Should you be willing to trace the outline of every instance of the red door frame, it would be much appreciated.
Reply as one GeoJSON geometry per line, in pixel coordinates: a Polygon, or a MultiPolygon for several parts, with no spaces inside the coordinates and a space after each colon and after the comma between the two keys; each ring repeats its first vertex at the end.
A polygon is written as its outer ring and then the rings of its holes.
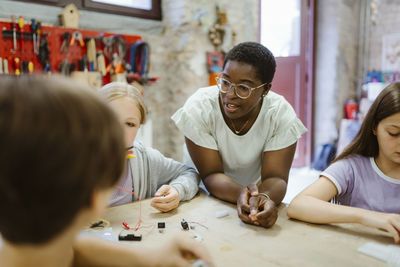
{"type": "MultiPolygon", "coordinates": [[[[305,76],[299,78],[303,84],[300,86],[300,90],[294,90],[292,97],[294,97],[293,101],[290,101],[299,117],[309,131],[299,140],[296,153],[298,156],[293,162],[293,167],[310,166],[312,156],[313,146],[312,138],[313,134],[313,130],[314,84],[314,54],[315,32],[315,11],[317,3],[317,0],[301,0],[301,51],[301,56],[304,56],[305,64],[301,65],[306,69],[304,71],[300,71],[300,74],[305,76]]],[[[260,42],[261,6],[261,0],[259,0],[259,22],[258,39],[260,42]]],[[[285,62],[285,58],[280,58],[276,57],[277,61],[285,62]]],[[[274,82],[273,86],[272,90],[274,90],[274,82]]]]}

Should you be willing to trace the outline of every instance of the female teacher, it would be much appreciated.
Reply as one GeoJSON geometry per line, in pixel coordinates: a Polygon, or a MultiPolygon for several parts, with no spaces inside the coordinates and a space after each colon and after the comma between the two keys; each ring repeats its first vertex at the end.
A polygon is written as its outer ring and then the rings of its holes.
{"type": "Polygon", "coordinates": [[[284,197],[287,186],[289,172],[295,152],[297,141],[306,130],[291,106],[282,96],[270,91],[272,81],[276,67],[274,56],[267,48],[260,44],[253,42],[245,42],[237,45],[228,52],[225,58],[221,75],[217,80],[217,85],[198,89],[172,117],[176,125],[184,135],[187,148],[193,162],[200,174],[202,180],[208,191],[217,198],[237,204],[238,216],[246,223],[269,227],[273,225],[277,218],[277,207],[284,197]]]}

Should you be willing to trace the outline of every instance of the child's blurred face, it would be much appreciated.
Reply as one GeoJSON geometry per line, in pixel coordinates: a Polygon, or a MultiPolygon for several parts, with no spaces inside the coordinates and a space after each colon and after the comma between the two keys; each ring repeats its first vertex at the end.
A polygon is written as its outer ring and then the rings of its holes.
{"type": "Polygon", "coordinates": [[[382,160],[386,161],[387,163],[391,163],[400,164],[400,113],[396,113],[382,120],[378,125],[376,130],[376,134],[379,146],[379,153],[378,157],[382,160]]]}
{"type": "Polygon", "coordinates": [[[110,105],[115,112],[118,116],[121,124],[124,130],[125,138],[125,145],[128,149],[128,147],[132,146],[133,142],[135,139],[138,130],[140,126],[141,118],[141,113],[136,103],[132,100],[126,97],[120,97],[109,102],[110,105]]]}

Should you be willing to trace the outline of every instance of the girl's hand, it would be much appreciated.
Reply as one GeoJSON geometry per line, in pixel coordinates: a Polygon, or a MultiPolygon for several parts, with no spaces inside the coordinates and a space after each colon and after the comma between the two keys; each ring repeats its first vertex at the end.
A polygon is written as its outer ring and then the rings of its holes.
{"type": "Polygon", "coordinates": [[[178,207],[180,201],[180,197],[178,192],[176,188],[172,186],[168,185],[164,185],[159,188],[155,194],[155,195],[151,202],[151,206],[163,212],[167,212],[178,207]]]}
{"type": "Polygon", "coordinates": [[[361,218],[361,222],[360,223],[366,226],[378,228],[379,229],[388,232],[392,235],[393,238],[395,243],[398,244],[400,243],[400,214],[385,213],[372,211],[366,209],[361,218]]]}

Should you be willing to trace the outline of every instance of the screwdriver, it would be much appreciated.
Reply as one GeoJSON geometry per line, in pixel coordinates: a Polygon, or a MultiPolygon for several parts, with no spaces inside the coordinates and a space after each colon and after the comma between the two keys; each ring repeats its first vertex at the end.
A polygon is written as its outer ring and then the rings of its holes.
{"type": "Polygon", "coordinates": [[[36,27],[37,39],[37,53],[35,54],[39,54],[40,43],[41,27],[41,21],[37,21],[36,27]]]}
{"type": "Polygon", "coordinates": [[[15,53],[17,49],[16,34],[16,19],[15,15],[12,15],[11,18],[12,23],[13,37],[13,46],[14,48],[12,52],[15,53]]]}
{"type": "Polygon", "coordinates": [[[20,29],[21,41],[21,52],[23,48],[23,31],[24,23],[24,19],[21,15],[18,20],[18,25],[20,29]]]}
{"type": "Polygon", "coordinates": [[[15,69],[15,75],[18,76],[21,74],[20,67],[20,60],[17,56],[15,59],[14,57],[15,69]]]}
{"type": "Polygon", "coordinates": [[[3,70],[4,74],[9,74],[8,67],[8,61],[9,60],[5,59],[3,61],[3,70]]]}
{"type": "Polygon", "coordinates": [[[31,21],[31,29],[33,40],[33,48],[34,54],[37,54],[36,41],[36,20],[32,18],[31,21]]]}
{"type": "Polygon", "coordinates": [[[30,74],[32,74],[34,70],[34,65],[32,61],[29,61],[28,66],[29,75],[30,74]]]}

